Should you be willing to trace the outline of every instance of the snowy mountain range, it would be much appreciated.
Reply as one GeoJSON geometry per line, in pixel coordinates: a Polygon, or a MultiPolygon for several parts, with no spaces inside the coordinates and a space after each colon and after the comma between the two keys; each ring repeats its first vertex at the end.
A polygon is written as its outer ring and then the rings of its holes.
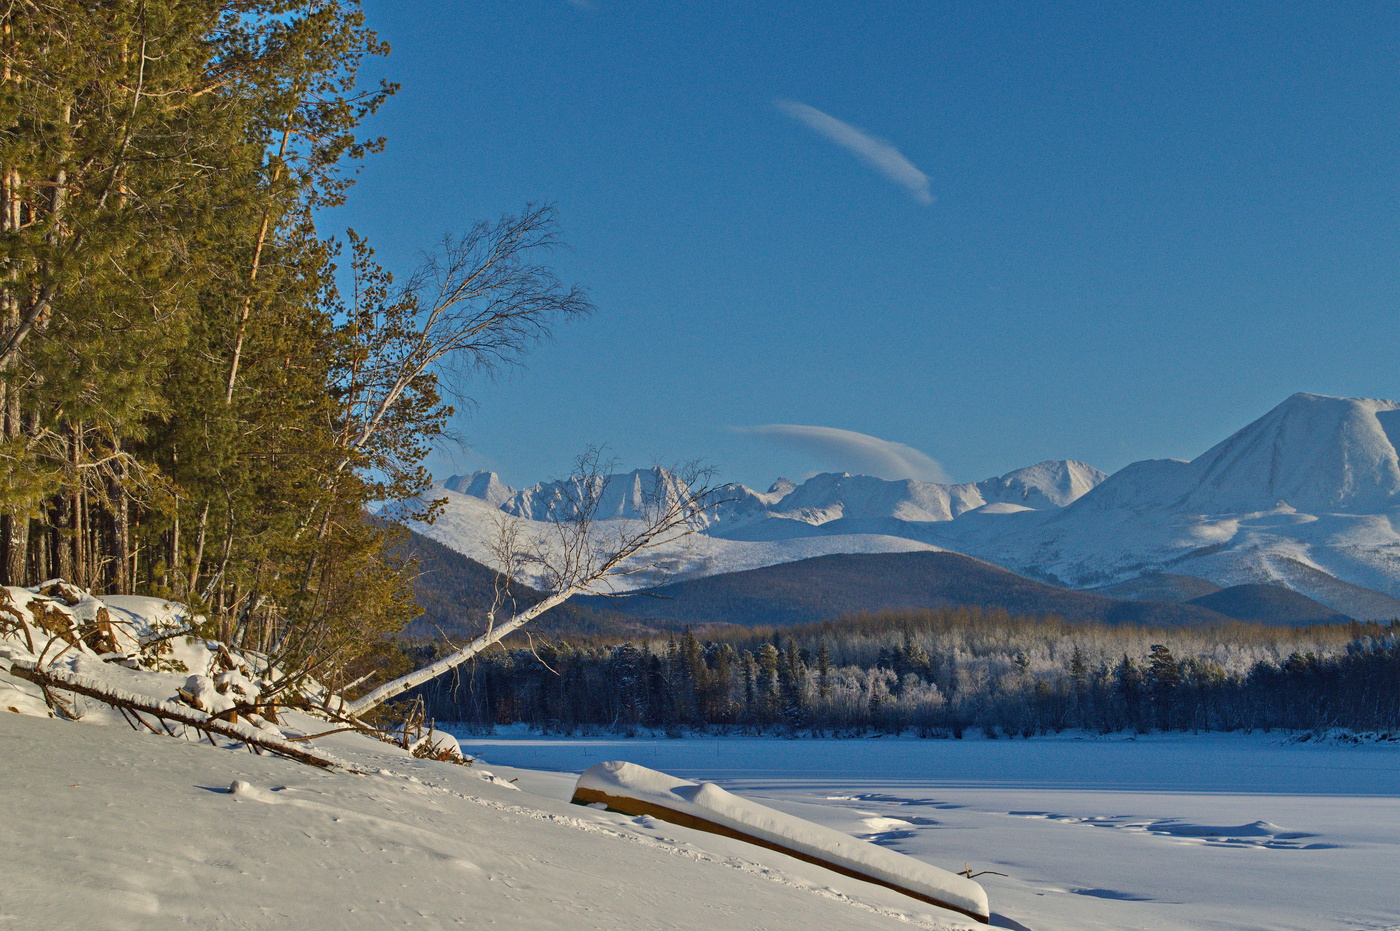
{"type": "MultiPolygon", "coordinates": [[[[1287,586],[1352,617],[1400,617],[1400,534],[1392,520],[1400,515],[1400,403],[1298,394],[1193,460],[1151,460],[1133,463],[1111,476],[1077,460],[1048,461],[976,483],[941,484],[827,473],[797,483],[781,478],[766,493],[735,485],[724,488],[726,503],[709,513],[704,527],[673,554],[675,577],[689,578],[783,563],[818,555],[946,549],[966,553],[1030,576],[1077,588],[1111,585],[1125,591],[1139,577],[1165,571],[1227,585],[1270,582],[1287,586]]],[[[451,477],[440,488],[449,505],[436,525],[416,529],[474,558],[485,559],[500,513],[531,523],[547,520],[571,499],[567,485],[549,482],[516,491],[491,473],[451,477]]],[[[599,516],[621,520],[637,518],[647,499],[676,479],[662,470],[640,470],[607,479],[599,516]]]]}
{"type": "MultiPolygon", "coordinates": [[[[946,547],[922,538],[926,529],[970,513],[1007,513],[1062,508],[1102,481],[1106,474],[1080,462],[1046,462],[977,483],[941,484],[837,474],[818,474],[800,484],[781,478],[765,493],[731,483],[714,492],[721,502],[700,517],[701,530],[664,555],[672,568],[665,578],[643,574],[620,580],[619,590],[675,580],[752,569],[824,555],[942,550],[946,547]]],[[[526,536],[546,537],[547,521],[569,516],[583,492],[579,479],[541,483],[520,491],[507,486],[492,472],[449,477],[434,493],[446,499],[446,509],[432,526],[414,525],[414,529],[479,561],[491,563],[491,547],[503,514],[521,520],[526,536]]],[[[649,500],[677,492],[678,478],[663,469],[650,469],[603,477],[596,514],[602,521],[640,519],[649,500]]]]}
{"type": "MultiPolygon", "coordinates": [[[[817,474],[800,485],[781,477],[763,494],[741,485],[727,485],[718,492],[724,503],[705,516],[708,532],[720,534],[766,519],[790,520],[809,525],[822,525],[841,519],[868,520],[890,518],[910,522],[946,522],[971,511],[991,507],[1001,512],[1061,508],[1085,494],[1108,476],[1082,461],[1047,461],[978,483],[942,484],[831,473],[817,474]]],[[[548,521],[566,511],[580,497],[579,479],[542,483],[518,491],[502,483],[494,472],[478,472],[468,476],[454,475],[442,484],[445,489],[480,499],[509,514],[536,521],[548,521]]],[[[665,470],[657,468],[606,477],[597,513],[602,519],[640,518],[648,498],[673,492],[680,480],[665,470]]]]}

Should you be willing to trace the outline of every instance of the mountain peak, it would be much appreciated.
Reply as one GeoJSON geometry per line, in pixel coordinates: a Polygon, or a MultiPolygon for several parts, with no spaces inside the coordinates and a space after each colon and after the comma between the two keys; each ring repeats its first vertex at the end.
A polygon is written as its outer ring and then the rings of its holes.
{"type": "Polygon", "coordinates": [[[1269,510],[1281,502],[1308,513],[1365,512],[1387,508],[1400,493],[1400,457],[1395,446],[1400,437],[1400,404],[1387,400],[1333,397],[1299,392],[1191,462],[1195,485],[1184,502],[1190,509],[1211,512],[1244,512],[1269,510]]]}
{"type": "Polygon", "coordinates": [[[1015,470],[997,478],[989,479],[978,485],[987,501],[1020,505],[1039,510],[1064,507],[1086,494],[1107,478],[1107,474],[1092,466],[1077,460],[1046,460],[1034,465],[1015,470]]]}
{"type": "Polygon", "coordinates": [[[785,477],[780,477],[769,487],[767,495],[775,495],[780,498],[790,493],[797,488],[797,484],[793,481],[785,477]]]}
{"type": "Polygon", "coordinates": [[[453,475],[441,484],[449,490],[483,499],[494,507],[499,507],[511,499],[516,493],[514,489],[501,482],[498,475],[491,471],[478,471],[469,475],[453,475]]]}
{"type": "Polygon", "coordinates": [[[688,489],[678,476],[663,467],[652,467],[629,472],[594,477],[592,488],[585,485],[585,479],[578,476],[558,481],[544,482],[514,493],[497,507],[517,516],[540,521],[566,519],[574,515],[579,502],[596,495],[595,519],[635,519],[644,517],[647,509],[659,499],[672,499],[687,493],[688,489]]]}

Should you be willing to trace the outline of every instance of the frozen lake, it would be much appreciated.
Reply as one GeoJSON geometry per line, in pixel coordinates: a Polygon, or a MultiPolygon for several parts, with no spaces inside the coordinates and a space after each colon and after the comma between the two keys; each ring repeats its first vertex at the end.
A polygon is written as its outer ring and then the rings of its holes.
{"type": "MultiPolygon", "coordinates": [[[[990,895],[996,925],[1046,931],[1082,929],[1400,929],[1400,746],[1285,743],[1276,735],[1156,735],[1148,737],[927,740],[910,739],[792,740],[769,738],[549,738],[514,730],[492,737],[462,736],[462,746],[495,767],[576,774],[599,760],[622,759],[687,778],[707,781],[796,815],[856,834],[945,868],[1006,873],[979,877],[990,895]]],[[[527,790],[566,797],[573,784],[568,776],[511,772],[527,790]]]]}

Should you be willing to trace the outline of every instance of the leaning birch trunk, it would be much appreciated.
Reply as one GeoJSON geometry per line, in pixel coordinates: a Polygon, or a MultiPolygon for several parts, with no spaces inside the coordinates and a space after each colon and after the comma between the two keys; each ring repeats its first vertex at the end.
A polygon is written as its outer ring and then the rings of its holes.
{"type": "Polygon", "coordinates": [[[642,508],[646,516],[640,528],[605,542],[598,537],[596,525],[598,510],[607,485],[606,465],[595,448],[580,456],[578,474],[563,486],[566,499],[562,519],[552,523],[558,553],[549,554],[543,540],[536,541],[533,552],[521,550],[514,523],[504,523],[498,528],[497,555],[501,577],[507,581],[518,573],[523,558],[541,565],[554,593],[498,626],[493,625],[466,646],[428,666],[387,683],[340,709],[354,717],[453,669],[542,614],[578,594],[605,589],[606,581],[661,567],[657,563],[637,565],[636,558],[675,543],[696,530],[701,514],[723,502],[706,484],[696,485],[711,473],[693,463],[686,464],[681,475],[656,468],[656,480],[642,508]]]}
{"type": "Polygon", "coordinates": [[[503,624],[493,627],[459,650],[427,666],[382,685],[356,700],[345,705],[343,711],[352,717],[361,715],[419,685],[426,683],[469,660],[490,646],[550,609],[559,605],[583,591],[583,587],[572,587],[551,595],[527,609],[516,614],[503,624]]]}

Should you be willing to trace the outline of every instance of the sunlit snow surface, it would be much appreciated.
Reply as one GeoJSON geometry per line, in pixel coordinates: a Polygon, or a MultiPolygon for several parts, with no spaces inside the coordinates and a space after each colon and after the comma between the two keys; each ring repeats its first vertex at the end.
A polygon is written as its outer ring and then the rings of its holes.
{"type": "MultiPolygon", "coordinates": [[[[999,740],[551,739],[515,733],[495,738],[463,737],[463,747],[496,764],[577,772],[600,760],[625,759],[689,779],[711,780],[769,806],[873,840],[944,868],[1007,873],[977,877],[988,891],[996,925],[1036,929],[1400,929],[1400,746],[1286,743],[1276,735],[1162,735],[1136,738],[999,740]]],[[[526,773],[519,780],[529,789],[563,796],[573,785],[568,776],[526,773]]]]}
{"type": "Polygon", "coordinates": [[[546,796],[516,789],[504,774],[410,758],[400,750],[345,734],[315,742],[375,774],[328,773],[282,760],[107,727],[0,712],[0,852],[0,928],[32,931],[203,928],[278,929],[495,928],[526,929],[791,929],[968,929],[972,920],[741,842],[659,823],[570,805],[562,799],[573,781],[549,775],[519,779],[549,789],[546,796]]]}

